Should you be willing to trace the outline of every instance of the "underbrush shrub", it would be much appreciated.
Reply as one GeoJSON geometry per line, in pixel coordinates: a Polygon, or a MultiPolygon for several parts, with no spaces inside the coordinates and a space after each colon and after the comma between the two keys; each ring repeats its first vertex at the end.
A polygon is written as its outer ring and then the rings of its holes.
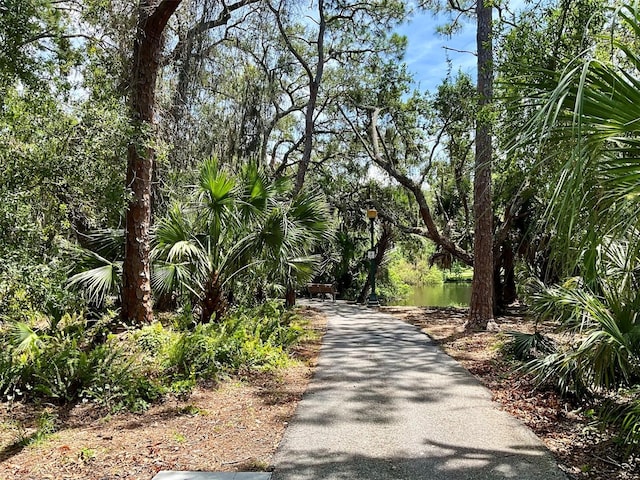
{"type": "Polygon", "coordinates": [[[193,332],[184,332],[169,348],[166,360],[167,372],[177,379],[200,378],[214,378],[221,369],[221,365],[218,359],[220,348],[220,337],[215,332],[213,324],[197,325],[193,332]]]}
{"type": "Polygon", "coordinates": [[[20,387],[21,385],[21,370],[19,366],[14,363],[11,353],[3,344],[0,353],[0,400],[7,400],[11,401],[15,398],[16,394],[21,395],[20,387]]]}
{"type": "Polygon", "coordinates": [[[23,399],[44,398],[48,400],[62,402],[71,400],[76,397],[79,385],[81,385],[86,368],[86,353],[78,349],[78,339],[61,334],[55,335],[21,322],[15,322],[3,340],[3,355],[0,391],[5,398],[10,400],[23,399]]]}
{"type": "Polygon", "coordinates": [[[4,258],[0,256],[0,321],[9,322],[19,322],[42,321],[45,317],[60,318],[66,313],[80,310],[84,304],[78,295],[67,288],[67,267],[63,259],[53,259],[47,263],[34,264],[24,259],[4,258]]]}
{"type": "Polygon", "coordinates": [[[33,387],[33,395],[62,403],[71,402],[77,398],[84,385],[90,383],[91,371],[88,353],[79,349],[77,338],[65,338],[57,342],[53,339],[47,342],[46,347],[30,362],[25,363],[25,371],[30,373],[31,381],[25,378],[27,387],[33,387]]]}
{"type": "Polygon", "coordinates": [[[214,380],[227,375],[271,370],[285,365],[289,358],[287,352],[305,333],[296,316],[284,310],[281,304],[270,302],[255,309],[239,309],[219,323],[198,324],[193,330],[181,331],[159,322],[119,334],[96,335],[96,329],[103,332],[104,322],[99,322],[88,328],[86,319],[81,315],[66,315],[60,321],[14,322],[5,328],[0,340],[0,395],[3,400],[22,401],[44,400],[61,404],[80,401],[93,402],[112,411],[126,410],[140,411],[167,392],[182,396],[191,392],[199,380],[214,380]]]}
{"type": "Polygon", "coordinates": [[[146,408],[149,402],[157,398],[162,390],[145,372],[135,351],[127,352],[114,335],[104,343],[96,346],[85,340],[92,337],[90,332],[77,324],[81,322],[86,326],[85,320],[78,317],[67,326],[62,322],[39,329],[20,322],[13,324],[13,334],[3,337],[2,348],[0,355],[0,395],[7,401],[21,400],[26,401],[40,399],[61,404],[77,401],[93,401],[113,411],[122,409],[139,410],[146,408]]]}
{"type": "Polygon", "coordinates": [[[180,332],[176,331],[169,327],[165,327],[161,322],[154,322],[135,331],[132,335],[132,339],[135,345],[135,348],[139,349],[141,354],[145,355],[149,361],[161,361],[171,347],[168,347],[180,337],[180,332]]]}
{"type": "Polygon", "coordinates": [[[280,303],[268,302],[255,309],[239,309],[229,315],[220,323],[199,324],[192,332],[184,332],[173,342],[168,350],[166,362],[167,371],[176,379],[212,379],[222,375],[258,370],[270,370],[284,365],[288,360],[287,349],[299,341],[305,331],[297,321],[297,317],[285,311],[280,303]]]}
{"type": "Polygon", "coordinates": [[[178,309],[177,313],[171,316],[171,324],[174,329],[180,331],[192,331],[198,324],[192,307],[191,300],[186,296],[182,298],[182,306],[178,309]]]}
{"type": "Polygon", "coordinates": [[[400,251],[394,251],[391,256],[388,268],[393,275],[398,281],[411,286],[432,285],[438,285],[443,283],[443,272],[437,267],[429,265],[428,258],[420,258],[413,261],[409,261],[400,254],[400,251]]]}
{"type": "Polygon", "coordinates": [[[238,317],[248,335],[258,338],[263,342],[275,347],[279,346],[283,349],[286,349],[298,342],[304,333],[304,330],[298,321],[299,319],[297,315],[289,311],[285,310],[281,302],[272,302],[264,303],[264,305],[252,312],[240,313],[238,317]]]}
{"type": "Polygon", "coordinates": [[[601,426],[617,428],[623,442],[632,450],[638,450],[640,435],[639,379],[640,375],[640,325],[637,312],[640,306],[640,296],[637,291],[638,273],[637,257],[628,253],[626,243],[614,242],[599,247],[595,265],[599,275],[593,278],[570,277],[561,284],[546,286],[533,277],[526,282],[526,300],[532,315],[539,321],[554,322],[560,332],[564,333],[566,341],[556,348],[541,352],[526,362],[521,369],[532,374],[538,384],[554,385],[563,395],[589,402],[597,409],[603,398],[612,399],[605,402],[599,419],[601,426]]]}
{"type": "Polygon", "coordinates": [[[80,399],[93,401],[107,408],[111,411],[127,410],[136,412],[146,410],[151,402],[159,398],[165,390],[156,379],[147,372],[139,357],[124,351],[124,347],[112,338],[108,343],[100,345],[93,349],[88,356],[89,375],[79,395],[80,399]]]}
{"type": "Polygon", "coordinates": [[[411,286],[403,281],[398,273],[393,270],[382,266],[377,275],[377,284],[376,288],[378,297],[383,304],[387,304],[393,301],[397,301],[405,299],[411,293],[411,286]]]}
{"type": "Polygon", "coordinates": [[[268,371],[286,365],[288,359],[282,347],[263,342],[257,337],[246,339],[242,344],[237,355],[233,360],[233,369],[241,373],[255,371],[268,371]]]}
{"type": "Polygon", "coordinates": [[[168,387],[168,391],[176,396],[176,397],[184,399],[188,398],[197,384],[195,377],[190,378],[181,380],[173,380],[168,387]]]}

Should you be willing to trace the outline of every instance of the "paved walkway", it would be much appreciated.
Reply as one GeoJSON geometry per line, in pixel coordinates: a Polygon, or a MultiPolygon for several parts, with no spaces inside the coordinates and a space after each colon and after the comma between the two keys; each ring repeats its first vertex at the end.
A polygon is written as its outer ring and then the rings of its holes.
{"type": "Polygon", "coordinates": [[[316,374],[292,421],[276,454],[274,480],[419,480],[517,479],[556,480],[565,478],[545,448],[530,430],[498,408],[491,400],[490,393],[460,366],[414,327],[385,314],[340,302],[312,302],[328,315],[329,320],[316,374]]]}

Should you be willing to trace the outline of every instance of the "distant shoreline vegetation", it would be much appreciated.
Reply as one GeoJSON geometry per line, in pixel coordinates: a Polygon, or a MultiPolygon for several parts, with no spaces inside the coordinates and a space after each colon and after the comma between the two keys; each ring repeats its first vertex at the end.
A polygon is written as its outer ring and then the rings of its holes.
{"type": "Polygon", "coordinates": [[[459,283],[467,284],[472,281],[473,269],[455,262],[450,269],[442,269],[435,265],[429,266],[430,251],[422,251],[418,255],[408,249],[400,247],[392,252],[385,269],[381,272],[380,295],[388,304],[402,302],[411,296],[414,290],[426,287],[446,284],[459,283]]]}

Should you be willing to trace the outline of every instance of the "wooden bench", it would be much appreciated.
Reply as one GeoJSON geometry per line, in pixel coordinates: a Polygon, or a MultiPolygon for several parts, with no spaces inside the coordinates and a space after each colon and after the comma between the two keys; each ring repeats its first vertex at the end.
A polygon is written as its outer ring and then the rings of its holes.
{"type": "Polygon", "coordinates": [[[311,299],[314,295],[321,294],[321,299],[324,300],[326,294],[330,294],[335,302],[337,293],[335,287],[331,284],[309,283],[311,284],[307,284],[307,290],[311,299]]]}

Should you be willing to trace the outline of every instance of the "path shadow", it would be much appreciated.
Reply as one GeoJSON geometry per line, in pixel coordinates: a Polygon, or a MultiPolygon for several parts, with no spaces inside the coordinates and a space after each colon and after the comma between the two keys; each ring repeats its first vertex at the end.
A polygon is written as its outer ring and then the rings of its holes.
{"type": "Polygon", "coordinates": [[[313,417],[299,416],[296,421],[325,425],[342,421],[345,415],[360,422],[382,424],[392,422],[396,411],[408,403],[419,404],[444,402],[461,387],[479,385],[478,381],[456,362],[447,355],[427,336],[416,327],[382,313],[338,301],[334,303],[327,303],[319,308],[330,316],[339,316],[349,320],[333,323],[324,338],[317,371],[305,396],[308,401],[315,398],[320,403],[337,395],[344,395],[348,410],[344,412],[335,412],[325,409],[323,415],[313,417]],[[438,378],[437,382],[425,382],[424,378],[438,378]]]}
{"type": "Polygon", "coordinates": [[[545,453],[544,449],[520,448],[516,445],[510,447],[520,451],[516,453],[489,448],[466,448],[433,441],[425,441],[425,449],[420,457],[400,454],[394,454],[383,458],[339,452],[325,451],[314,452],[311,463],[306,455],[294,456],[278,464],[273,474],[272,480],[473,480],[506,479],[529,480],[566,480],[566,477],[549,457],[545,453]]]}
{"type": "Polygon", "coordinates": [[[517,479],[556,480],[564,478],[549,453],[530,431],[494,406],[489,392],[470,374],[417,328],[385,313],[339,302],[318,306],[329,318],[329,327],[325,335],[316,373],[277,454],[274,480],[415,480],[517,479]]]}

